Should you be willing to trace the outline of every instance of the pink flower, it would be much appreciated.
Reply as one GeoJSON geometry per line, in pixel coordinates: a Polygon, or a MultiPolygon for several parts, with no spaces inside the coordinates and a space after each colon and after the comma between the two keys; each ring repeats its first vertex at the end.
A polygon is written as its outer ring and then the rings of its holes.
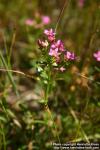
{"type": "Polygon", "coordinates": [[[49,54],[51,56],[57,57],[58,55],[58,49],[50,49],[49,54]]]}
{"type": "Polygon", "coordinates": [[[56,59],[59,55],[58,50],[58,48],[54,49],[50,48],[49,54],[50,56],[54,56],[56,59]]]}
{"type": "Polygon", "coordinates": [[[66,70],[62,65],[62,68],[61,66],[59,70],[62,72],[64,72],[66,70]]]}
{"type": "Polygon", "coordinates": [[[53,56],[57,58],[61,53],[62,52],[64,51],[64,46],[62,42],[60,41],[62,40],[58,40],[58,41],[53,43],[50,48],[49,55],[53,56]]]}
{"type": "Polygon", "coordinates": [[[49,55],[54,57],[57,63],[60,61],[60,57],[59,56],[60,54],[58,50],[60,49],[56,48],[54,44],[52,44],[50,48],[49,55]]]}
{"type": "Polygon", "coordinates": [[[51,42],[53,42],[55,40],[55,36],[48,36],[48,40],[51,42]]]}
{"type": "Polygon", "coordinates": [[[61,40],[56,41],[58,42],[53,42],[53,43],[50,48],[49,54],[50,56],[54,56],[57,60],[58,63],[59,59],[60,61],[59,56],[61,53],[61,51],[64,51],[64,47],[62,42],[61,41],[61,40]]]}
{"type": "Polygon", "coordinates": [[[46,30],[48,29],[44,30],[44,34],[48,36],[54,36],[56,33],[52,30],[54,29],[46,30]]]}
{"type": "Polygon", "coordinates": [[[100,50],[95,53],[93,55],[97,61],[100,61],[100,50]]]}
{"type": "Polygon", "coordinates": [[[25,22],[25,24],[29,26],[33,26],[34,22],[35,21],[31,19],[27,19],[25,22]]]}
{"type": "Polygon", "coordinates": [[[47,40],[44,41],[39,39],[38,42],[39,47],[42,48],[47,47],[49,44],[47,40]]]}
{"type": "Polygon", "coordinates": [[[66,59],[69,60],[75,60],[76,57],[75,56],[74,52],[71,52],[67,51],[64,56],[65,61],[66,59]]]}
{"type": "Polygon", "coordinates": [[[56,33],[52,30],[54,29],[46,30],[48,29],[44,30],[44,34],[47,36],[49,41],[52,42],[55,40],[55,35],[56,33]]]}
{"type": "Polygon", "coordinates": [[[78,6],[81,8],[84,6],[85,0],[78,0],[78,6]]]}
{"type": "Polygon", "coordinates": [[[48,25],[51,21],[50,17],[48,16],[42,16],[42,21],[44,25],[48,25]]]}
{"type": "Polygon", "coordinates": [[[54,48],[58,48],[60,52],[61,52],[65,51],[64,46],[61,40],[57,40],[59,41],[53,43],[51,47],[54,48]]]}

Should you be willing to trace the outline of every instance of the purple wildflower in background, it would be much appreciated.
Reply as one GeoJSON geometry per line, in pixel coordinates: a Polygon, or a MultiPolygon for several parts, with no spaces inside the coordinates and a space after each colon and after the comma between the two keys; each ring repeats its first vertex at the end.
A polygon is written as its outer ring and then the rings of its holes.
{"type": "Polygon", "coordinates": [[[45,26],[46,25],[50,24],[51,20],[49,16],[42,16],[42,22],[45,26]]]}
{"type": "Polygon", "coordinates": [[[97,52],[93,54],[94,58],[98,61],[100,61],[100,50],[98,51],[97,52]]]}
{"type": "Polygon", "coordinates": [[[25,24],[29,26],[33,26],[34,24],[34,20],[30,19],[27,19],[25,22],[25,24]]]}
{"type": "Polygon", "coordinates": [[[81,8],[84,6],[85,0],[78,0],[78,6],[81,8]]]}

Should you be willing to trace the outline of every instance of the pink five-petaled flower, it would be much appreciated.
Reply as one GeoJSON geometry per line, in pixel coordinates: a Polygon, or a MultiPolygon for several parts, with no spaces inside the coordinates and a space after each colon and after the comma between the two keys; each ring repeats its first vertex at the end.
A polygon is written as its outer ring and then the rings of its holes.
{"type": "Polygon", "coordinates": [[[95,60],[100,61],[100,50],[95,53],[92,55],[97,59],[95,60]]]}
{"type": "Polygon", "coordinates": [[[58,57],[61,53],[62,52],[65,50],[64,47],[64,46],[61,40],[56,41],[58,42],[53,42],[51,45],[49,53],[50,56],[54,56],[55,58],[59,58],[58,57]]]}
{"type": "Polygon", "coordinates": [[[67,52],[64,54],[64,59],[67,60],[75,60],[76,57],[75,56],[74,52],[65,51],[67,52]]]}
{"type": "Polygon", "coordinates": [[[59,57],[58,48],[54,49],[50,48],[49,55],[51,56],[55,56],[53,57],[58,58],[59,57]]]}
{"type": "Polygon", "coordinates": [[[60,57],[59,56],[61,53],[62,52],[65,50],[64,47],[63,42],[62,44],[61,40],[56,41],[58,42],[53,42],[51,45],[49,53],[49,55],[55,57],[57,63],[58,62],[60,61],[60,57]]]}
{"type": "Polygon", "coordinates": [[[56,33],[52,30],[54,29],[46,30],[48,29],[44,30],[44,34],[47,35],[49,41],[52,42],[55,40],[55,35],[56,33]]]}
{"type": "Polygon", "coordinates": [[[60,53],[58,52],[58,48],[54,49],[50,48],[49,55],[54,57],[57,63],[58,62],[60,61],[60,56],[59,58],[60,53]]]}
{"type": "Polygon", "coordinates": [[[65,51],[63,43],[61,40],[57,40],[57,42],[54,42],[51,46],[51,48],[55,49],[58,48],[58,51],[61,52],[65,51]]]}
{"type": "Polygon", "coordinates": [[[45,26],[46,25],[50,24],[51,20],[49,16],[42,16],[42,22],[45,26]]]}
{"type": "Polygon", "coordinates": [[[58,69],[62,72],[64,72],[66,70],[63,66],[58,69]]]}

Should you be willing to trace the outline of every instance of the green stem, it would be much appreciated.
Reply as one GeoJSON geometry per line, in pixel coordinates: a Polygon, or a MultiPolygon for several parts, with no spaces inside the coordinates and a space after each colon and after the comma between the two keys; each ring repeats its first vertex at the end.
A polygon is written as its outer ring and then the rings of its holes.
{"type": "Polygon", "coordinates": [[[4,129],[2,126],[1,122],[0,120],[0,125],[2,132],[2,136],[3,142],[4,150],[6,150],[6,140],[5,136],[4,129]]]}
{"type": "Polygon", "coordinates": [[[49,103],[48,102],[48,98],[50,87],[50,79],[49,77],[48,82],[45,92],[45,104],[49,103]]]}
{"type": "Polygon", "coordinates": [[[9,65],[10,63],[12,53],[13,47],[15,41],[16,33],[14,31],[11,44],[9,51],[8,62],[9,65]]]}
{"type": "MultiPolygon", "coordinates": [[[[57,129],[57,127],[55,123],[51,112],[48,105],[48,98],[50,90],[51,80],[51,70],[50,72],[51,68],[49,68],[48,77],[48,83],[46,87],[45,94],[45,107],[47,111],[48,112],[49,112],[50,117],[52,121],[56,132],[56,136],[59,142],[60,143],[61,143],[57,129]]],[[[60,145],[60,149],[62,150],[62,147],[60,145]]]]}
{"type": "MultiPolygon", "coordinates": [[[[54,121],[52,114],[48,105],[49,104],[45,104],[45,107],[47,111],[49,114],[54,126],[56,132],[56,136],[58,140],[59,144],[60,144],[61,144],[60,138],[57,130],[57,127],[54,121]]],[[[62,149],[61,145],[60,145],[60,149],[62,150],[62,149]]]]}

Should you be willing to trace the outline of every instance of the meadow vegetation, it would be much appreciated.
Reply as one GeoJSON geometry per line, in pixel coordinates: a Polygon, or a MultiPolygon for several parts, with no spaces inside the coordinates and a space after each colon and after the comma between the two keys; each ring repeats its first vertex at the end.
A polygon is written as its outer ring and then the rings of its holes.
{"type": "Polygon", "coordinates": [[[53,146],[52,143],[81,142],[91,143],[92,142],[100,142],[100,1],[98,0],[29,0],[9,0],[11,1],[4,0],[0,0],[0,150],[52,150],[53,146]]]}

